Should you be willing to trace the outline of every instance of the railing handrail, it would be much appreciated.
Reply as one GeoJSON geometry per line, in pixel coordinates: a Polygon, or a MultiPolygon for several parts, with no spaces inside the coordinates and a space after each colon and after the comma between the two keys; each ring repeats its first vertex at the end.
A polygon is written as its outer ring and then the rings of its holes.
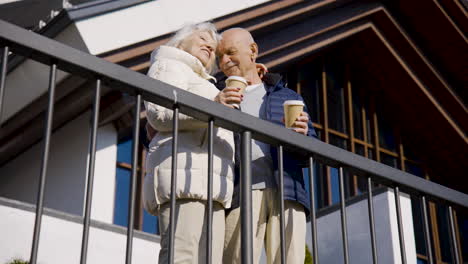
{"type": "Polygon", "coordinates": [[[130,94],[141,94],[143,98],[168,108],[172,108],[174,104],[178,105],[180,112],[207,122],[213,118],[215,126],[223,127],[236,132],[248,131],[252,132],[252,138],[274,145],[282,145],[287,148],[306,153],[328,165],[346,167],[351,173],[370,176],[379,182],[392,186],[396,184],[400,187],[400,190],[412,194],[425,194],[429,198],[458,207],[464,210],[468,209],[468,195],[463,193],[399,170],[325,143],[318,140],[314,140],[274,124],[226,107],[222,105],[157,80],[145,76],[139,73],[60,43],[56,41],[28,31],[0,19],[0,46],[9,46],[11,51],[24,56],[28,56],[45,64],[57,63],[59,69],[88,78],[100,78],[103,83],[111,87],[120,89],[130,94]]]}

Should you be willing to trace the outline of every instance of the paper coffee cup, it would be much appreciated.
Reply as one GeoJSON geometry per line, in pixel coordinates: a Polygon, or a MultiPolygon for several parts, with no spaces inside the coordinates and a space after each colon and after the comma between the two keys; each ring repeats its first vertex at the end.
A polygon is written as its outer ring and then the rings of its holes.
{"type": "Polygon", "coordinates": [[[226,87],[236,87],[241,88],[241,91],[239,92],[243,93],[244,89],[248,86],[247,80],[242,77],[238,76],[231,76],[227,78],[225,82],[226,83],[226,87]]]}
{"type": "MultiPolygon", "coordinates": [[[[247,80],[242,77],[238,76],[231,76],[227,78],[225,82],[226,83],[226,87],[233,87],[240,88],[240,92],[242,95],[245,89],[248,85],[247,80]]],[[[239,105],[237,104],[232,104],[238,109],[239,109],[239,105]]]]}
{"type": "Polygon", "coordinates": [[[304,102],[303,102],[299,100],[288,100],[283,103],[285,120],[285,127],[288,128],[292,128],[294,123],[296,119],[300,116],[301,112],[303,112],[304,102]]]}

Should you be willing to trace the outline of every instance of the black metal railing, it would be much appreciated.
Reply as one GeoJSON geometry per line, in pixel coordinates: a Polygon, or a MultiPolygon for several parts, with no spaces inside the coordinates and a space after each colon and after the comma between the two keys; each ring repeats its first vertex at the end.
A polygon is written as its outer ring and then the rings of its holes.
{"type": "MultiPolygon", "coordinates": [[[[453,210],[467,211],[468,205],[468,195],[373,161],[314,139],[309,138],[273,124],[225,107],[221,105],[112,63],[103,60],[10,24],[0,20],[0,46],[3,50],[3,56],[0,86],[0,120],[3,106],[8,52],[24,56],[50,66],[49,91],[42,160],[33,239],[30,263],[36,264],[43,208],[44,186],[46,181],[54,105],[55,82],[57,69],[89,79],[96,80],[89,152],[89,164],[82,239],[81,263],[86,263],[96,147],[96,137],[101,89],[103,84],[135,96],[135,115],[133,137],[132,175],[127,235],[126,263],[131,263],[134,214],[132,213],[135,207],[137,155],[141,99],[147,100],[173,110],[173,151],[171,157],[176,157],[178,146],[178,117],[180,112],[208,123],[209,138],[208,151],[208,197],[212,197],[213,157],[213,130],[215,125],[241,134],[241,243],[242,263],[252,263],[252,230],[251,161],[251,140],[256,139],[278,147],[280,181],[279,192],[280,208],[284,209],[283,194],[283,148],[300,153],[309,158],[309,183],[311,207],[312,252],[314,263],[319,263],[317,243],[317,228],[314,189],[314,163],[318,162],[339,168],[340,208],[344,262],[349,264],[349,254],[343,173],[345,169],[353,174],[367,178],[367,198],[373,263],[378,263],[372,188],[373,184],[377,183],[391,187],[394,191],[402,263],[407,263],[402,227],[400,200],[400,191],[414,195],[421,199],[425,241],[427,246],[429,263],[433,263],[431,238],[428,225],[427,201],[431,201],[447,205],[452,254],[454,263],[460,263],[460,250],[457,246],[453,210]]],[[[171,182],[169,263],[173,263],[174,258],[175,204],[175,195],[177,159],[173,158],[171,182]]],[[[208,198],[207,245],[206,252],[211,264],[211,249],[213,201],[208,198]]],[[[284,211],[280,210],[281,262],[286,263],[285,252],[284,211]]]]}

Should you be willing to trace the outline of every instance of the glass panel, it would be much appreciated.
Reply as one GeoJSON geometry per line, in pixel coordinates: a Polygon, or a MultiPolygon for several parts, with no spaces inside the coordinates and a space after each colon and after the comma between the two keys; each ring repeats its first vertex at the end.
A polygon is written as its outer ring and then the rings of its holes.
{"type": "Polygon", "coordinates": [[[317,138],[323,140],[322,137],[322,130],[320,129],[314,128],[317,135],[317,138]]]}
{"type": "Polygon", "coordinates": [[[361,110],[362,106],[360,97],[358,93],[357,89],[354,88],[352,92],[353,92],[352,96],[353,104],[353,108],[354,136],[359,139],[364,140],[364,138],[363,123],[361,110]]]}
{"type": "MultiPolygon", "coordinates": [[[[333,167],[329,167],[330,169],[331,188],[332,196],[332,204],[334,204],[339,203],[340,199],[339,182],[339,171],[338,169],[333,167]]],[[[344,181],[345,199],[351,197],[351,189],[353,188],[352,181],[352,177],[350,177],[348,172],[344,171],[344,181]]]]}
{"type": "MultiPolygon", "coordinates": [[[[314,162],[314,180],[315,186],[314,184],[315,198],[315,203],[316,209],[320,208],[321,206],[319,205],[323,205],[322,191],[320,187],[320,186],[322,182],[321,176],[324,174],[321,172],[321,165],[320,165],[316,162],[314,162]]],[[[305,187],[305,188],[309,194],[310,193],[309,182],[309,169],[304,167],[303,171],[305,187]]]]}
{"type": "Polygon", "coordinates": [[[458,226],[458,228],[460,236],[460,240],[462,255],[462,257],[465,262],[462,263],[466,263],[468,260],[468,216],[464,215],[459,212],[458,211],[456,215],[458,226]]]}
{"type": "Polygon", "coordinates": [[[374,140],[374,137],[372,132],[373,130],[373,128],[369,112],[368,110],[366,113],[367,118],[366,122],[367,136],[367,142],[373,144],[374,140]]]}
{"type": "Polygon", "coordinates": [[[382,152],[381,153],[381,161],[382,163],[392,167],[396,168],[400,167],[398,165],[397,158],[394,157],[389,155],[382,152]]]}
{"type": "Polygon", "coordinates": [[[340,201],[339,182],[339,171],[337,168],[331,167],[330,168],[330,177],[331,183],[330,181],[331,186],[332,198],[332,204],[335,204],[339,202],[340,201]]]}
{"type": "Polygon", "coordinates": [[[357,178],[357,195],[361,194],[365,192],[367,192],[367,178],[362,177],[360,176],[356,176],[357,178]]]}
{"type": "Polygon", "coordinates": [[[382,127],[380,124],[382,122],[379,122],[379,139],[379,143],[381,147],[393,152],[396,152],[396,147],[395,138],[393,132],[390,128],[386,126],[382,127]]]}
{"type": "Polygon", "coordinates": [[[127,226],[128,222],[128,213],[129,209],[128,207],[129,203],[130,189],[130,185],[131,171],[126,169],[121,168],[117,168],[116,175],[116,189],[115,194],[114,217],[114,224],[123,226],[127,226]]]}
{"type": "Polygon", "coordinates": [[[347,199],[351,197],[354,192],[354,177],[350,175],[348,171],[346,170],[344,170],[344,179],[345,189],[344,187],[345,193],[345,199],[347,199]]]}
{"type": "Polygon", "coordinates": [[[373,160],[377,160],[376,159],[375,151],[372,149],[368,149],[368,158],[373,160]]]}
{"type": "Polygon", "coordinates": [[[117,161],[120,162],[124,162],[130,164],[131,164],[132,160],[132,141],[130,138],[119,143],[117,147],[117,161]]]}
{"type": "Polygon", "coordinates": [[[347,140],[335,135],[331,134],[329,134],[329,138],[330,144],[331,144],[344,149],[347,149],[347,140]]]}
{"type": "MultiPolygon", "coordinates": [[[[356,194],[360,194],[364,192],[367,192],[367,178],[357,176],[357,189],[358,193],[356,194]]],[[[364,157],[365,157],[365,148],[363,145],[356,143],[355,144],[355,148],[356,154],[360,155],[364,157]]]]}
{"type": "Polygon", "coordinates": [[[419,161],[421,160],[417,157],[412,150],[411,146],[409,146],[404,143],[404,156],[408,159],[415,161],[419,161]]]}
{"type": "Polygon", "coordinates": [[[322,208],[326,206],[328,206],[328,187],[327,183],[325,170],[326,168],[323,164],[319,163],[315,163],[315,168],[317,175],[316,180],[317,180],[316,184],[318,192],[317,195],[319,197],[318,202],[318,206],[320,206],[316,209],[322,208]]]}
{"type": "MultiPolygon", "coordinates": [[[[394,131],[392,126],[385,117],[382,110],[377,111],[378,115],[378,123],[379,143],[381,147],[391,151],[396,152],[396,142],[394,134],[394,131]]],[[[383,106],[379,104],[379,108],[381,109],[383,106]]]]}
{"type": "Polygon", "coordinates": [[[145,210],[143,208],[143,231],[146,232],[155,234],[159,234],[158,220],[157,217],[150,214],[145,210]]]}
{"type": "MultiPolygon", "coordinates": [[[[329,167],[330,169],[331,190],[332,194],[332,204],[337,204],[340,200],[339,179],[339,168],[329,167]]],[[[350,197],[351,196],[351,192],[350,191],[353,185],[351,184],[352,182],[348,172],[344,170],[344,181],[345,199],[350,197]]]]}
{"type": "Polygon", "coordinates": [[[411,162],[406,161],[405,164],[405,168],[407,172],[412,174],[416,176],[418,176],[424,178],[424,170],[422,168],[415,164],[411,162]]]}
{"type": "MultiPolygon", "coordinates": [[[[315,191],[315,195],[316,209],[320,209],[328,204],[328,200],[326,198],[325,186],[324,173],[324,166],[318,162],[314,162],[314,169],[315,191]]],[[[303,171],[305,186],[307,191],[309,191],[309,169],[304,167],[303,171]]]]}
{"type": "Polygon", "coordinates": [[[417,260],[417,264],[427,264],[427,261],[423,259],[418,258],[417,260]]]}
{"type": "Polygon", "coordinates": [[[441,252],[441,257],[442,261],[448,262],[452,262],[451,252],[449,232],[448,219],[448,210],[446,206],[443,206],[438,204],[437,207],[437,217],[438,229],[441,252]]]}
{"type": "Polygon", "coordinates": [[[323,95],[322,94],[322,65],[318,59],[317,62],[305,64],[299,72],[298,81],[301,86],[301,94],[306,104],[310,114],[311,118],[314,123],[322,123],[320,117],[322,108],[321,103],[323,95]]]}
{"type": "Polygon", "coordinates": [[[373,142],[371,120],[370,111],[370,107],[369,94],[367,91],[369,86],[367,76],[364,80],[358,77],[357,74],[353,74],[352,78],[352,91],[353,109],[353,113],[354,129],[355,137],[364,140],[364,134],[366,132],[367,142],[372,144],[373,142]],[[364,120],[362,117],[362,110],[365,110],[365,115],[364,120]],[[366,131],[364,131],[363,125],[364,121],[366,126],[366,131]]]}
{"type": "Polygon", "coordinates": [[[412,208],[413,221],[413,225],[416,243],[416,250],[417,254],[426,255],[426,247],[424,233],[423,225],[422,210],[420,201],[418,198],[411,196],[412,208]]]}
{"type": "Polygon", "coordinates": [[[358,143],[355,143],[355,150],[356,154],[360,155],[364,157],[365,157],[365,147],[362,145],[358,143]]]}
{"type": "Polygon", "coordinates": [[[329,127],[340,132],[347,133],[346,115],[345,108],[345,104],[344,87],[345,83],[344,74],[344,65],[338,61],[328,61],[326,67],[326,76],[327,94],[328,116],[328,121],[329,127]]]}

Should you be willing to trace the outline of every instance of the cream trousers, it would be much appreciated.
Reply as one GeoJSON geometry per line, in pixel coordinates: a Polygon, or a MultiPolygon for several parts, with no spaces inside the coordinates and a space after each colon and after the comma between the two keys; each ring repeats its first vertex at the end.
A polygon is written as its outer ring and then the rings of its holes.
{"type": "MultiPolygon", "coordinates": [[[[176,221],[175,232],[174,255],[174,263],[181,264],[188,264],[196,263],[203,264],[207,263],[206,258],[206,222],[207,220],[205,215],[206,201],[186,199],[178,199],[176,202],[176,213],[175,217],[176,221]]],[[[213,202],[213,218],[212,263],[221,263],[222,261],[224,235],[225,221],[225,215],[223,206],[217,202],[213,202]]],[[[168,202],[163,204],[159,210],[159,226],[161,233],[161,249],[159,255],[159,263],[168,263],[169,249],[169,231],[170,209],[170,203],[168,202]]]]}
{"type": "MultiPolygon", "coordinates": [[[[254,263],[259,263],[263,245],[265,245],[267,263],[281,263],[280,236],[280,216],[278,190],[269,188],[262,190],[253,190],[252,194],[253,232],[253,259],[254,263]]],[[[284,204],[285,212],[286,262],[291,264],[304,263],[305,253],[306,229],[306,219],[304,207],[298,202],[285,200],[284,204]]],[[[240,230],[240,208],[236,208],[229,212],[226,218],[226,221],[223,264],[241,263],[240,230]]]]}

